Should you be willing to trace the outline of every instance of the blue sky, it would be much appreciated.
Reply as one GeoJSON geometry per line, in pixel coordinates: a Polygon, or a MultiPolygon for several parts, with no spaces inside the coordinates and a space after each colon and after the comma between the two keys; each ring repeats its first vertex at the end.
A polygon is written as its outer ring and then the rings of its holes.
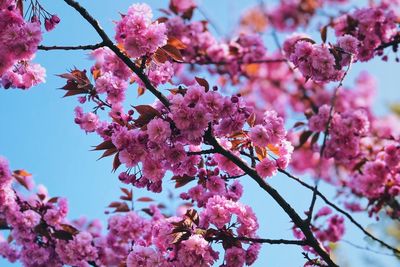
{"type": "MultiPolygon", "coordinates": [[[[57,89],[63,85],[64,81],[54,75],[66,72],[75,66],[81,69],[90,67],[91,63],[84,51],[52,51],[38,53],[36,60],[47,69],[47,82],[28,91],[10,90],[0,90],[0,126],[0,154],[8,158],[13,169],[23,168],[33,173],[37,183],[46,185],[51,195],[68,197],[70,205],[70,219],[85,215],[89,218],[99,218],[105,222],[107,217],[104,213],[105,207],[119,196],[119,187],[123,185],[117,180],[117,174],[111,173],[111,159],[106,158],[98,161],[99,153],[89,151],[92,146],[99,143],[100,139],[94,135],[85,135],[73,121],[73,110],[77,103],[75,98],[62,98],[63,92],[57,89]]],[[[97,43],[100,39],[91,27],[72,9],[62,1],[41,0],[50,12],[57,13],[62,20],[59,26],[52,32],[45,34],[43,45],[76,45],[97,43]]],[[[249,178],[244,178],[245,194],[242,201],[252,206],[259,217],[260,227],[259,236],[267,238],[292,238],[290,229],[291,225],[288,216],[249,178]]],[[[376,77],[379,83],[380,92],[376,98],[376,111],[381,114],[387,111],[387,104],[399,99],[398,85],[393,82],[400,69],[397,63],[384,63],[377,60],[366,64],[357,64],[351,71],[347,81],[351,82],[358,72],[363,69],[370,70],[376,77]]],[[[229,33],[233,28],[242,9],[257,1],[202,0],[200,4],[202,8],[224,33],[229,33]]],[[[300,266],[305,262],[298,247],[264,245],[259,260],[254,266],[266,266],[277,267],[300,266]]],[[[94,17],[98,18],[107,32],[113,37],[113,21],[118,19],[118,12],[124,12],[133,1],[123,0],[110,1],[102,0],[80,0],[81,4],[86,7],[94,17]]],[[[298,211],[307,210],[311,198],[310,193],[282,176],[277,176],[270,181],[298,211]]],[[[343,244],[340,259],[352,264],[347,266],[367,266],[365,259],[377,262],[370,266],[399,266],[391,257],[371,254],[366,258],[367,253],[343,244]]],[[[360,232],[349,224],[345,239],[364,246],[366,244],[360,232]]],[[[153,97],[148,94],[138,99],[135,94],[135,87],[129,97],[133,105],[153,102],[153,97]]],[[[167,7],[167,0],[144,0],[155,9],[167,7]]],[[[322,185],[320,190],[330,195],[334,194],[328,185],[322,185]]],[[[364,226],[372,222],[364,216],[356,215],[364,226]]],[[[135,196],[152,196],[148,193],[134,190],[135,196]]],[[[0,266],[19,266],[10,264],[0,259],[0,266]]],[[[165,201],[167,192],[155,197],[165,201]]],[[[272,39],[267,37],[267,46],[273,47],[272,39]]]]}

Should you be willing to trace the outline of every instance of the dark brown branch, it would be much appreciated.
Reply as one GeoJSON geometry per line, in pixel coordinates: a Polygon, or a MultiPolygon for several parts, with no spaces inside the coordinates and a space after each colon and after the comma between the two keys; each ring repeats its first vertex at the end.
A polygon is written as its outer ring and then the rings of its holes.
{"type": "Polygon", "coordinates": [[[307,244],[307,242],[303,240],[294,240],[276,239],[269,239],[255,238],[241,237],[237,237],[234,239],[242,241],[246,241],[254,243],[258,243],[277,244],[296,245],[302,246],[306,246],[307,244]]]}
{"type": "Polygon", "coordinates": [[[256,181],[261,188],[268,193],[289,216],[293,222],[303,233],[309,246],[313,247],[316,252],[330,267],[334,267],[338,266],[330,257],[328,253],[322,248],[310,229],[309,226],[290,205],[276,190],[264,181],[253,168],[249,167],[244,161],[229,151],[224,149],[218,142],[212,134],[210,126],[205,135],[205,140],[216,149],[217,153],[221,154],[229,159],[234,163],[242,170],[256,181]]]}
{"type": "Polygon", "coordinates": [[[92,45],[88,45],[70,46],[49,46],[39,45],[38,48],[40,50],[46,51],[55,50],[94,50],[102,47],[106,45],[103,42],[92,45]]]}
{"type": "Polygon", "coordinates": [[[90,15],[86,9],[82,7],[79,3],[73,0],[64,0],[67,4],[75,9],[96,31],[99,35],[103,41],[104,46],[106,46],[112,50],[134,73],[141,79],[147,89],[155,96],[168,108],[170,104],[167,98],[160,92],[154,87],[148,78],[143,72],[130,58],[120,51],[120,50],[111,40],[104,31],[99,24],[97,20],[96,20],[90,15]]]}
{"type": "Polygon", "coordinates": [[[320,156],[322,159],[324,151],[324,150],[326,146],[327,137],[328,137],[334,113],[334,111],[339,90],[342,87],[344,79],[347,75],[351,67],[353,57],[351,54],[350,58],[350,62],[345,72],[339,82],[333,93],[331,101],[331,105],[330,107],[328,120],[325,128],[323,140],[320,151],[320,156]]]}
{"type": "Polygon", "coordinates": [[[296,240],[276,239],[255,238],[243,237],[222,236],[216,236],[218,237],[213,237],[206,240],[211,241],[219,241],[226,240],[237,241],[235,240],[254,243],[258,243],[276,245],[284,244],[287,245],[291,245],[306,246],[307,242],[304,240],[296,240]]]}
{"type": "Polygon", "coordinates": [[[312,219],[312,216],[315,205],[317,198],[317,196],[318,184],[316,184],[313,191],[313,194],[310,206],[308,211],[307,212],[307,218],[306,220],[308,224],[310,224],[312,219]]]}
{"type": "Polygon", "coordinates": [[[388,47],[393,46],[400,44],[400,33],[398,33],[398,35],[394,37],[395,38],[391,41],[387,43],[383,43],[374,50],[382,50],[388,47]]]}
{"type": "Polygon", "coordinates": [[[328,200],[326,196],[319,191],[314,189],[314,187],[310,185],[303,181],[299,178],[282,169],[277,170],[290,178],[296,181],[305,187],[316,192],[316,193],[325,203],[333,208],[337,211],[342,214],[346,217],[358,228],[367,236],[379,243],[383,246],[397,254],[400,254],[400,250],[397,249],[369,233],[363,226],[359,223],[347,212],[329,200],[328,200]]]}
{"type": "Polygon", "coordinates": [[[187,155],[197,155],[212,154],[216,153],[216,150],[214,149],[206,149],[208,150],[195,151],[191,151],[187,152],[187,155]]]}
{"type": "MultiPolygon", "coordinates": [[[[242,64],[257,64],[270,63],[274,63],[287,62],[287,60],[283,58],[279,58],[281,59],[271,59],[257,60],[246,62],[242,60],[238,60],[234,61],[235,63],[242,64]]],[[[225,65],[232,64],[232,62],[226,61],[202,61],[186,62],[182,62],[174,61],[177,63],[184,64],[188,64],[207,65],[225,65]]]]}

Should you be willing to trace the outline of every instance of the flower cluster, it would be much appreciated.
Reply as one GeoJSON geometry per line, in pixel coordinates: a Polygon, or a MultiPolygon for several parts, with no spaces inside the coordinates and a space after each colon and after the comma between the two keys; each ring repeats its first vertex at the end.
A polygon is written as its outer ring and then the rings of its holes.
{"type": "Polygon", "coordinates": [[[123,213],[110,216],[108,223],[107,234],[101,235],[100,225],[95,221],[88,224],[82,219],[69,222],[66,218],[68,208],[65,198],[49,198],[46,191],[42,189],[35,194],[26,197],[15,191],[12,185],[15,176],[31,175],[23,170],[11,172],[5,159],[0,158],[0,198],[2,202],[0,209],[0,218],[3,226],[10,231],[8,240],[0,239],[0,255],[12,262],[19,260],[26,266],[61,266],[65,265],[82,266],[96,265],[101,266],[116,266],[126,262],[127,267],[140,266],[210,266],[220,258],[219,253],[212,247],[213,241],[224,241],[225,256],[228,266],[238,267],[253,264],[257,257],[260,246],[256,244],[249,244],[245,241],[236,240],[237,237],[256,237],[256,231],[258,227],[257,219],[250,207],[218,196],[209,199],[200,215],[193,209],[187,211],[182,216],[165,217],[156,206],[151,205],[148,213],[150,217],[146,218],[133,211],[127,211],[123,213]],[[232,229],[238,230],[234,235],[232,229]]]}
{"type": "Polygon", "coordinates": [[[0,80],[2,85],[4,89],[13,88],[27,89],[38,84],[45,82],[46,71],[43,67],[38,64],[33,63],[29,61],[22,61],[16,64],[3,73],[0,80]]]}
{"type": "MultiPolygon", "coordinates": [[[[269,111],[257,117],[239,96],[228,97],[199,85],[193,85],[177,93],[169,95],[170,107],[166,108],[161,102],[156,102],[153,106],[143,105],[134,107],[140,115],[135,119],[133,109],[124,115],[122,109],[117,112],[111,111],[110,115],[115,122],[100,122],[94,113],[83,113],[82,108],[77,108],[75,122],[87,132],[97,131],[108,145],[99,145],[99,149],[112,149],[111,154],[116,153],[117,160],[128,168],[141,168],[140,177],[122,175],[121,179],[138,187],[147,187],[150,191],[159,192],[162,188],[162,180],[167,170],[172,171],[173,175],[206,178],[207,186],[195,190],[209,190],[212,194],[224,192],[224,179],[218,176],[221,169],[229,176],[233,176],[243,174],[241,170],[227,158],[216,153],[207,163],[215,168],[211,174],[197,166],[202,159],[196,152],[205,140],[206,131],[211,131],[214,136],[218,138],[221,145],[232,150],[238,156],[240,150],[254,146],[258,155],[263,161],[257,165],[257,169],[262,177],[273,176],[278,168],[287,168],[293,148],[286,140],[286,132],[284,128],[283,121],[275,112],[269,111]],[[249,131],[243,129],[250,116],[254,119],[249,131]]],[[[102,92],[100,81],[111,76],[103,75],[96,82],[96,90],[102,92]]],[[[206,201],[210,195],[203,193],[202,202],[206,201]]]]}
{"type": "Polygon", "coordinates": [[[14,1],[3,1],[2,6],[0,6],[0,26],[2,30],[0,34],[0,77],[1,85],[5,88],[20,88],[25,89],[44,81],[45,70],[37,64],[32,64],[28,62],[33,58],[38,46],[42,39],[42,35],[39,22],[26,22],[21,15],[20,11],[15,5],[14,1]]]}
{"type": "Polygon", "coordinates": [[[156,52],[158,48],[163,46],[167,43],[166,28],[164,23],[152,22],[152,12],[149,6],[145,4],[135,4],[128,8],[128,13],[123,15],[121,20],[117,23],[116,30],[116,40],[123,45],[124,48],[130,57],[136,58],[156,52]]]}
{"type": "Polygon", "coordinates": [[[315,44],[315,42],[306,36],[300,35],[294,35],[285,41],[283,49],[287,57],[303,75],[307,79],[311,79],[318,82],[322,82],[337,81],[341,79],[345,73],[342,69],[350,64],[356,59],[353,55],[357,52],[357,47],[358,43],[357,39],[349,35],[339,38],[337,46],[330,47],[329,45],[323,44],[315,44]]]}
{"type": "MultiPolygon", "coordinates": [[[[347,160],[358,156],[360,152],[359,146],[360,144],[360,139],[368,133],[369,129],[369,120],[367,114],[362,109],[341,113],[334,113],[331,119],[329,131],[329,138],[326,142],[326,148],[324,156],[331,158],[335,158],[336,161],[341,161],[345,162],[347,160]]],[[[324,105],[319,108],[318,113],[310,118],[309,122],[310,130],[316,132],[324,132],[327,126],[330,114],[330,108],[328,105],[324,105]]]]}
{"type": "Polygon", "coordinates": [[[284,0],[279,2],[279,4],[268,12],[268,16],[273,27],[280,31],[293,31],[302,26],[307,26],[316,13],[317,9],[322,8],[328,4],[342,4],[347,2],[347,0],[327,0],[329,1],[317,0],[310,1],[306,0],[284,0]]]}
{"type": "Polygon", "coordinates": [[[390,42],[397,33],[398,32],[396,24],[397,18],[393,10],[387,9],[387,6],[378,6],[372,7],[358,9],[352,13],[340,16],[333,22],[335,33],[338,36],[351,35],[359,41],[357,57],[360,61],[367,61],[373,58],[373,56],[377,54],[377,50],[380,45],[390,42]]]}

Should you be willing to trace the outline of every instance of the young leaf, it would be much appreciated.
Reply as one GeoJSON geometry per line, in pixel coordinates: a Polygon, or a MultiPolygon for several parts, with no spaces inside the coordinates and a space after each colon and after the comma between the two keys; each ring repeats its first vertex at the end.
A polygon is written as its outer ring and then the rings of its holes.
{"type": "Polygon", "coordinates": [[[147,197],[143,197],[139,198],[135,201],[142,202],[151,202],[155,201],[151,198],[147,197]]]}
{"type": "Polygon", "coordinates": [[[166,54],[174,60],[178,62],[184,62],[181,52],[175,47],[169,44],[168,44],[164,46],[163,45],[162,49],[166,54]]]}
{"type": "Polygon", "coordinates": [[[180,50],[185,49],[187,46],[180,40],[174,37],[170,37],[168,40],[168,44],[171,45],[180,50]]]}
{"type": "Polygon", "coordinates": [[[297,149],[301,148],[307,141],[309,138],[313,133],[312,131],[303,131],[299,138],[299,145],[295,148],[297,149]]]}
{"type": "Polygon", "coordinates": [[[199,77],[195,77],[195,79],[199,85],[200,85],[205,88],[205,91],[208,92],[209,90],[209,82],[208,84],[207,80],[204,79],[199,77]]]}
{"type": "Polygon", "coordinates": [[[323,43],[326,43],[327,37],[327,35],[328,25],[324,25],[326,26],[322,27],[321,32],[320,30],[321,38],[323,43]]]}

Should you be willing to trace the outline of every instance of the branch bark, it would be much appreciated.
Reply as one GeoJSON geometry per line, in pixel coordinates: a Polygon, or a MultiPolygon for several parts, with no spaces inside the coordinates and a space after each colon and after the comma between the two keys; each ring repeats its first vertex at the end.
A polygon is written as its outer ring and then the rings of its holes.
{"type": "Polygon", "coordinates": [[[94,50],[102,47],[106,45],[102,42],[92,45],[88,45],[70,46],[49,46],[39,45],[38,48],[40,50],[46,51],[55,50],[94,50]]]}

